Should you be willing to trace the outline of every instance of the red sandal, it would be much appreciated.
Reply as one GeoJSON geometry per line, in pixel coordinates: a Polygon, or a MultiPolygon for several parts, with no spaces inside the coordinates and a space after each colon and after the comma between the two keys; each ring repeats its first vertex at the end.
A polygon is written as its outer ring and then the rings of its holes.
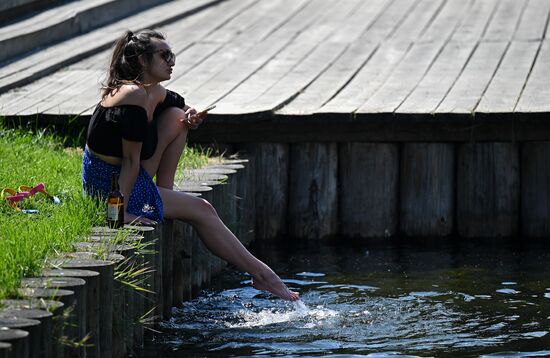
{"type": "Polygon", "coordinates": [[[45,189],[45,185],[44,183],[40,183],[33,187],[23,185],[19,187],[19,194],[23,194],[27,193],[29,197],[31,197],[38,193],[42,193],[44,195],[49,199],[56,204],[60,204],[60,199],[48,193],[45,189]]]}
{"type": "MultiPolygon", "coordinates": [[[[29,197],[32,197],[38,193],[42,193],[44,195],[55,204],[60,204],[60,199],[52,195],[45,191],[45,187],[44,183],[40,183],[34,187],[26,186],[20,186],[18,191],[11,188],[5,188],[1,191],[0,195],[3,200],[6,200],[11,207],[19,211],[22,210],[17,206],[20,202],[29,197]]],[[[35,210],[23,210],[24,212],[35,213],[35,210]]]]}

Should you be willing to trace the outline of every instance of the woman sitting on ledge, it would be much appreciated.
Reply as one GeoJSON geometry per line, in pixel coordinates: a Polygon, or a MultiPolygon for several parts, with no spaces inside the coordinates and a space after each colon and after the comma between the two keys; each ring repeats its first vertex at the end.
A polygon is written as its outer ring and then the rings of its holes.
{"type": "Polygon", "coordinates": [[[207,201],[173,189],[176,168],[185,145],[188,130],[195,128],[201,123],[206,113],[199,113],[187,104],[181,96],[164,88],[160,82],[170,79],[176,57],[162,35],[154,30],[144,30],[135,34],[129,31],[115,43],[107,81],[102,90],[102,97],[93,114],[88,127],[86,148],[82,166],[83,188],[88,194],[105,199],[111,187],[110,180],[113,173],[118,173],[120,190],[124,196],[125,222],[136,221],[143,224],[154,224],[164,218],[179,219],[191,223],[198,232],[203,242],[211,252],[253,276],[253,287],[268,291],[286,300],[298,300],[298,294],[291,291],[269,267],[250,253],[221,221],[213,207],[207,201]],[[152,180],[156,175],[156,185],[152,180]]]}

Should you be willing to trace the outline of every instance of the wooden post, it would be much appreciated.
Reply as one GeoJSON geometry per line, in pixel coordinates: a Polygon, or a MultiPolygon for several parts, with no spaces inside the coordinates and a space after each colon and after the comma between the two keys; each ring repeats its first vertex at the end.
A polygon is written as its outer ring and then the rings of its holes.
{"type": "Polygon", "coordinates": [[[134,254],[134,249],[132,246],[124,244],[115,244],[107,242],[75,242],[74,245],[76,251],[85,252],[112,252],[120,254],[126,257],[130,257],[134,254]]]}
{"type": "Polygon", "coordinates": [[[289,166],[289,145],[281,143],[251,143],[244,147],[250,155],[250,159],[254,164],[254,176],[256,180],[255,187],[256,218],[255,229],[256,239],[261,240],[271,239],[285,235],[287,231],[288,186],[289,166]]]}
{"type": "Polygon", "coordinates": [[[464,237],[510,237],[516,235],[518,231],[519,213],[519,195],[520,191],[519,176],[519,152],[517,144],[511,143],[468,143],[460,145],[458,157],[457,190],[457,219],[458,233],[464,237]]]}
{"type": "Polygon", "coordinates": [[[338,153],[336,143],[299,143],[291,145],[290,158],[290,176],[288,213],[289,235],[293,237],[311,239],[330,237],[337,235],[337,197],[338,193],[337,182],[338,153]]]}
{"type": "MultiPolygon", "coordinates": [[[[66,269],[83,269],[95,271],[99,272],[99,312],[97,320],[100,322],[99,329],[99,345],[100,357],[110,358],[113,356],[112,347],[113,292],[114,276],[114,262],[110,261],[96,260],[88,258],[70,259],[61,258],[53,261],[52,266],[59,267],[66,269]]],[[[93,257],[93,254],[88,255],[93,257]]]]}
{"type": "MultiPolygon", "coordinates": [[[[114,356],[118,355],[122,356],[130,353],[134,345],[134,331],[135,333],[134,324],[138,315],[136,311],[136,303],[138,294],[136,290],[123,282],[129,278],[123,277],[116,282],[114,293],[116,297],[114,302],[121,307],[114,311],[115,315],[114,319],[115,325],[113,330],[114,334],[113,340],[113,344],[115,351],[114,356]]],[[[126,258],[117,267],[120,272],[130,273],[140,268],[141,257],[136,254],[136,245],[134,241],[139,241],[144,237],[137,235],[132,235],[125,238],[127,244],[114,244],[117,240],[122,239],[115,236],[94,236],[87,238],[87,242],[78,242],[74,244],[76,250],[91,251],[100,251],[113,252],[121,254],[126,258]]]]}
{"type": "Polygon", "coordinates": [[[10,358],[12,351],[12,346],[10,343],[0,342],[0,358],[10,358]]]}
{"type": "MultiPolygon", "coordinates": [[[[72,311],[69,316],[68,321],[68,326],[66,330],[69,341],[75,342],[80,342],[86,337],[86,302],[87,292],[84,280],[79,278],[65,277],[38,277],[34,278],[25,278],[21,280],[21,287],[26,288],[43,288],[50,289],[55,291],[60,289],[73,291],[74,295],[74,303],[65,307],[70,307],[72,311]]],[[[84,354],[84,347],[67,347],[66,351],[68,355],[84,354]]]]}
{"type": "Polygon", "coordinates": [[[439,237],[451,235],[454,227],[455,179],[455,149],[453,144],[445,143],[404,143],[401,158],[400,189],[400,230],[405,236],[414,237],[439,237]]]}
{"type": "Polygon", "coordinates": [[[84,279],[86,282],[86,329],[85,333],[87,338],[86,343],[86,357],[93,357],[100,358],[98,341],[99,327],[99,273],[95,271],[88,270],[50,269],[46,269],[41,273],[45,277],[72,277],[84,279]]]}
{"type": "Polygon", "coordinates": [[[64,353],[60,341],[63,334],[63,319],[64,303],[57,301],[45,299],[7,299],[0,302],[6,313],[13,312],[20,316],[33,319],[37,319],[41,321],[43,328],[43,336],[42,349],[44,353],[43,357],[62,357],[64,353]]]}
{"type": "Polygon", "coordinates": [[[71,318],[74,313],[74,307],[76,303],[75,293],[71,290],[59,289],[31,288],[21,288],[17,291],[22,297],[31,299],[32,300],[39,300],[43,299],[52,300],[57,300],[63,302],[63,312],[58,317],[54,325],[54,336],[59,338],[53,345],[53,357],[62,357],[70,352],[62,343],[62,341],[68,338],[74,338],[77,331],[69,326],[75,322],[71,318]],[[69,319],[65,316],[70,314],[69,319]]]}
{"type": "MultiPolygon", "coordinates": [[[[129,353],[128,351],[133,345],[133,330],[131,318],[133,317],[133,293],[131,289],[127,287],[119,280],[115,280],[113,288],[113,318],[112,345],[114,357],[122,357],[129,353]]],[[[116,266],[115,271],[127,271],[132,264],[134,253],[134,249],[132,246],[123,244],[115,244],[108,242],[78,242],[73,244],[77,251],[94,252],[104,253],[104,255],[108,255],[112,253],[118,253],[123,255],[120,263],[116,266]]]]}
{"type": "Polygon", "coordinates": [[[155,232],[157,235],[155,242],[154,240],[155,262],[155,271],[153,274],[155,287],[154,285],[155,299],[154,304],[155,308],[154,312],[155,322],[160,322],[161,319],[162,321],[163,303],[163,246],[164,234],[163,223],[159,223],[156,228],[155,232]]]}
{"type": "Polygon", "coordinates": [[[186,237],[187,227],[189,225],[179,220],[174,220],[173,225],[174,235],[173,233],[174,241],[173,270],[172,284],[173,286],[173,303],[176,307],[180,307],[185,298],[184,295],[190,290],[186,288],[190,281],[189,273],[190,275],[190,240],[186,237]]]}
{"type": "Polygon", "coordinates": [[[38,320],[31,319],[14,316],[9,317],[3,316],[5,317],[0,317],[0,327],[4,328],[15,329],[20,329],[25,331],[29,333],[28,340],[28,349],[30,358],[43,358],[43,356],[40,356],[42,336],[42,332],[43,328],[38,320]]]}
{"type": "Polygon", "coordinates": [[[191,238],[192,242],[192,253],[193,253],[191,261],[192,269],[192,296],[195,297],[197,296],[203,286],[208,283],[209,278],[210,274],[210,252],[206,248],[202,242],[197,232],[193,229],[193,234],[191,238]]]}
{"type": "Polygon", "coordinates": [[[232,165],[218,165],[216,166],[204,168],[205,173],[211,173],[227,175],[229,179],[225,182],[221,182],[213,192],[213,202],[212,202],[224,224],[233,232],[235,232],[236,224],[236,189],[235,174],[239,168],[232,168],[232,165]]]}
{"type": "MultiPolygon", "coordinates": [[[[210,185],[213,190],[206,195],[202,195],[204,199],[210,202],[215,209],[218,215],[230,231],[234,232],[236,217],[232,213],[233,208],[236,207],[234,196],[236,186],[233,179],[233,174],[226,172],[228,179],[224,182],[219,182],[210,185]]],[[[204,252],[205,262],[203,263],[204,277],[202,285],[209,285],[212,276],[220,271],[224,264],[224,263],[221,259],[210,252],[205,246],[201,245],[201,248],[204,252]]]]}
{"type": "Polygon", "coordinates": [[[529,142],[522,145],[521,154],[521,220],[522,234],[528,237],[539,238],[547,238],[550,234],[550,142],[529,142]]]}
{"type": "MultiPolygon", "coordinates": [[[[193,292],[193,296],[195,296],[199,293],[200,289],[210,284],[211,276],[212,274],[213,262],[218,259],[209,251],[203,243],[199,234],[196,230],[192,230],[192,236],[193,238],[191,251],[193,252],[192,263],[194,273],[195,289],[193,292]]],[[[202,198],[214,206],[218,204],[217,198],[220,194],[219,183],[216,183],[216,185],[212,186],[210,191],[201,193],[202,198]]]]}
{"type": "Polygon", "coordinates": [[[31,357],[50,358],[52,357],[52,346],[54,343],[53,332],[52,313],[46,310],[38,309],[31,309],[11,308],[3,308],[0,312],[0,319],[14,317],[34,320],[38,320],[40,323],[40,340],[37,349],[34,349],[31,343],[31,350],[30,355],[31,357]]]}
{"type": "Polygon", "coordinates": [[[397,144],[383,143],[341,143],[339,150],[339,201],[340,233],[345,237],[379,238],[394,236],[397,230],[398,217],[399,150],[397,144]]]}
{"type": "Polygon", "coordinates": [[[194,230],[192,226],[187,223],[184,227],[183,237],[179,240],[182,241],[182,250],[181,254],[182,260],[182,269],[183,287],[182,296],[183,300],[190,300],[192,297],[192,258],[193,254],[192,249],[193,246],[192,241],[194,230]]]}
{"type": "Polygon", "coordinates": [[[147,317],[143,317],[143,324],[140,324],[134,334],[137,339],[142,341],[136,346],[142,346],[144,339],[145,331],[142,327],[153,325],[156,321],[154,314],[152,310],[155,304],[156,299],[155,284],[155,271],[157,270],[156,259],[158,253],[155,250],[155,245],[158,240],[156,227],[140,226],[132,226],[128,225],[128,229],[137,231],[143,235],[143,240],[141,241],[142,247],[144,251],[140,253],[143,257],[143,268],[149,271],[144,278],[143,287],[151,292],[142,292],[140,295],[143,307],[137,310],[139,311],[141,316],[146,313],[150,312],[147,317]]]}
{"type": "Polygon", "coordinates": [[[16,329],[0,329],[0,342],[8,343],[11,344],[11,349],[10,353],[7,357],[14,358],[29,358],[29,333],[25,331],[16,329]]]}
{"type": "Polygon", "coordinates": [[[161,318],[166,319],[170,317],[172,305],[172,295],[173,297],[172,288],[173,264],[174,245],[173,230],[173,220],[169,219],[165,219],[162,225],[163,234],[162,243],[161,242],[162,248],[161,250],[162,254],[162,297],[163,301],[162,305],[163,309],[161,318]]]}
{"type": "Polygon", "coordinates": [[[239,160],[227,160],[228,163],[242,164],[243,169],[237,171],[237,176],[235,180],[236,184],[236,216],[237,224],[235,234],[244,245],[247,246],[254,240],[255,235],[254,226],[256,214],[256,204],[254,195],[256,188],[255,167],[253,166],[253,162],[246,159],[241,159],[239,160]]]}

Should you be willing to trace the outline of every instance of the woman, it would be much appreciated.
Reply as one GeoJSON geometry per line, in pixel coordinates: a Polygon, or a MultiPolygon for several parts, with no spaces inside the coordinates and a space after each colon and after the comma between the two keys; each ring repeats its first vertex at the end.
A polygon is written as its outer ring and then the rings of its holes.
{"type": "Polygon", "coordinates": [[[96,108],[89,124],[82,172],[83,188],[88,194],[105,199],[110,189],[110,180],[113,173],[118,173],[120,190],[124,196],[125,211],[125,222],[135,221],[145,224],[153,224],[166,218],[185,220],[192,224],[210,251],[238,268],[251,274],[254,288],[268,291],[284,299],[298,300],[298,294],[289,290],[276,274],[265,264],[252,255],[225,226],[212,206],[206,201],[188,194],[173,190],[175,172],[186,141],[188,130],[197,127],[207,113],[199,113],[193,108],[187,105],[181,96],[164,88],[160,82],[170,79],[176,57],[161,34],[151,30],[144,30],[134,34],[129,31],[115,43],[108,78],[102,90],[102,99],[96,108]],[[151,179],[156,176],[156,185],[151,179]]]}

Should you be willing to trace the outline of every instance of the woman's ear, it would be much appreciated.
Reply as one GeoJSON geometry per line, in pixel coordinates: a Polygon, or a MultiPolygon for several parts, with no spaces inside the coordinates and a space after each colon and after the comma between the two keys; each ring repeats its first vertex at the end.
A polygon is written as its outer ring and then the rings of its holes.
{"type": "Polygon", "coordinates": [[[138,57],[138,60],[142,68],[147,68],[148,62],[144,54],[140,54],[138,57]]]}

